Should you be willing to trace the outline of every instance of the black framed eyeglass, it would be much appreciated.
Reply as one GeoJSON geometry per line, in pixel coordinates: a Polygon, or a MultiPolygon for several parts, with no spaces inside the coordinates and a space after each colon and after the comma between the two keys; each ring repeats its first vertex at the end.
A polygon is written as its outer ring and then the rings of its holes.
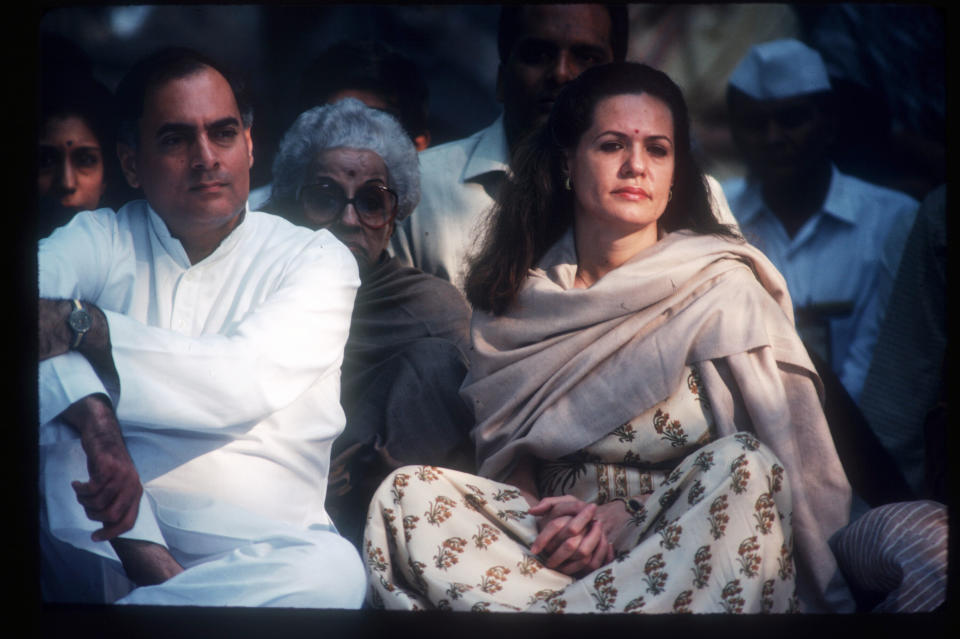
{"type": "Polygon", "coordinates": [[[367,184],[358,188],[352,198],[348,198],[344,190],[336,181],[325,181],[301,186],[297,193],[297,199],[303,208],[304,213],[317,223],[324,226],[332,224],[341,218],[348,204],[353,204],[359,220],[367,228],[376,229],[384,227],[392,220],[396,213],[398,198],[396,193],[383,185],[367,184]]]}

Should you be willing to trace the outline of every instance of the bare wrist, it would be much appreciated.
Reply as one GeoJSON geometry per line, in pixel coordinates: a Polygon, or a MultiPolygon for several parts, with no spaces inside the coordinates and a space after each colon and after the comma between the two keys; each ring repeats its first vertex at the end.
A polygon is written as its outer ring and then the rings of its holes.
{"type": "Polygon", "coordinates": [[[646,508],[642,501],[634,497],[618,497],[605,504],[613,508],[618,520],[622,521],[624,526],[630,525],[631,529],[641,526],[645,521],[647,517],[646,508]]]}
{"type": "Polygon", "coordinates": [[[643,511],[644,507],[643,503],[638,499],[631,497],[615,497],[607,503],[620,502],[624,510],[631,515],[643,511]]]}
{"type": "Polygon", "coordinates": [[[95,438],[104,433],[118,431],[118,424],[111,404],[107,397],[99,393],[86,396],[70,405],[60,416],[79,433],[82,439],[95,438]]]}

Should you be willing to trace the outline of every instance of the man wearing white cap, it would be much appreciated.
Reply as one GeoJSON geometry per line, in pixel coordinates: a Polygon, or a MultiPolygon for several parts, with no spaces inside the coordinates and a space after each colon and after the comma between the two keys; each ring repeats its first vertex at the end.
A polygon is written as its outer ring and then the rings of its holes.
{"type": "Polygon", "coordinates": [[[919,204],[906,194],[874,185],[837,171],[829,155],[835,133],[831,109],[831,83],[819,53],[795,39],[782,39],[753,46],[729,78],[727,98],[732,134],[749,170],[746,178],[727,181],[723,186],[731,208],[746,238],[766,253],[785,277],[796,309],[798,329],[808,347],[829,363],[851,396],[858,402],[899,258],[919,204]]]}

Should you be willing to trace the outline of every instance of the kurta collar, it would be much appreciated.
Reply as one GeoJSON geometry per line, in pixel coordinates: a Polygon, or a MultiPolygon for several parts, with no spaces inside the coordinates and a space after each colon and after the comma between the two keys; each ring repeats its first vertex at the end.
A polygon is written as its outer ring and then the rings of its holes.
{"type": "Polygon", "coordinates": [[[464,182],[473,180],[482,175],[493,172],[506,173],[509,168],[509,151],[506,139],[502,113],[489,127],[477,133],[478,139],[465,166],[461,177],[464,182]]]}
{"type": "Polygon", "coordinates": [[[149,223],[158,242],[163,248],[182,268],[186,269],[203,264],[210,264],[229,254],[245,234],[248,226],[245,222],[249,219],[250,213],[248,206],[245,202],[243,218],[235,228],[221,243],[214,252],[196,265],[192,265],[180,240],[173,237],[165,223],[156,211],[147,203],[147,208],[149,223]]]}

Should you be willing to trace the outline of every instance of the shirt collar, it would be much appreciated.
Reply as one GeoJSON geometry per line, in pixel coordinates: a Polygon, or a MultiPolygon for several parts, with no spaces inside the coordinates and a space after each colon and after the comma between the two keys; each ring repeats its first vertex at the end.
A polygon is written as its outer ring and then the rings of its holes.
{"type": "Polygon", "coordinates": [[[478,138],[474,147],[463,170],[462,179],[466,182],[474,179],[483,174],[494,172],[506,173],[509,168],[509,152],[503,122],[503,114],[501,114],[490,126],[476,134],[478,138]]]}
{"type": "Polygon", "coordinates": [[[746,179],[744,188],[737,201],[737,221],[741,226],[749,224],[766,209],[763,199],[760,181],[750,174],[746,179]]]}
{"type": "MultiPolygon", "coordinates": [[[[197,265],[192,265],[180,240],[172,236],[166,224],[156,211],[147,202],[148,219],[155,236],[160,244],[177,262],[182,268],[186,269],[197,265]]],[[[231,252],[244,234],[246,226],[244,222],[250,218],[249,206],[245,202],[243,217],[234,229],[209,256],[200,262],[200,264],[208,264],[231,252]]]]}
{"type": "Polygon", "coordinates": [[[836,218],[849,224],[857,224],[856,215],[858,208],[852,205],[853,194],[847,189],[848,182],[835,165],[831,165],[832,172],[830,185],[824,202],[821,208],[824,212],[836,218]]]}

